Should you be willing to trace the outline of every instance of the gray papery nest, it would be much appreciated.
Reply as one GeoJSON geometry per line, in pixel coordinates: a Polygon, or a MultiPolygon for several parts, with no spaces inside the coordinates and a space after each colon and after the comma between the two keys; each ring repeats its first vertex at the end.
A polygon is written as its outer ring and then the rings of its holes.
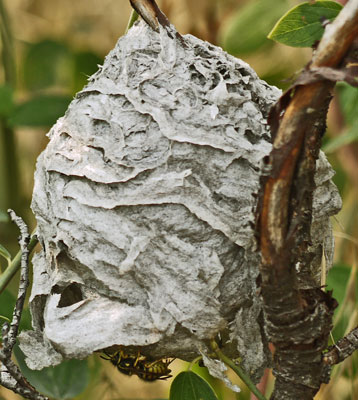
{"type": "MultiPolygon", "coordinates": [[[[50,142],[38,159],[32,207],[37,219],[42,250],[34,259],[34,281],[31,298],[34,331],[22,332],[21,345],[30,368],[37,369],[56,364],[67,358],[83,358],[94,352],[120,345],[130,346],[153,358],[174,357],[191,360],[201,351],[207,354],[207,342],[221,331],[224,351],[233,357],[240,355],[244,369],[257,381],[268,361],[261,315],[261,305],[256,283],[260,258],[255,247],[254,233],[255,211],[263,167],[262,159],[271,151],[270,135],[266,120],[270,108],[282,93],[261,80],[248,64],[227,54],[221,49],[189,35],[184,36],[187,47],[168,36],[165,30],[156,33],[143,23],[139,23],[120,39],[99,70],[71,103],[64,117],[60,118],[49,133],[50,142]]],[[[323,247],[329,266],[332,260],[333,242],[329,219],[340,207],[340,196],[330,180],[334,173],[322,153],[316,175],[312,248],[314,255],[311,267],[313,279],[318,282],[323,247]]]]}

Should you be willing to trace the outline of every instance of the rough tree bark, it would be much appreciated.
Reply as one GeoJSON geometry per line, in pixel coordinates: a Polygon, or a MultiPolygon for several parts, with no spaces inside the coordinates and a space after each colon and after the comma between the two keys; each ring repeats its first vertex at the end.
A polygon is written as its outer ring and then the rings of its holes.
{"type": "Polygon", "coordinates": [[[269,175],[263,178],[263,191],[259,213],[258,233],[262,257],[261,274],[262,281],[261,285],[268,336],[274,347],[274,374],[276,378],[275,387],[271,399],[312,399],[326,379],[328,371],[323,361],[322,352],[326,347],[332,324],[332,317],[336,303],[329,293],[324,292],[321,288],[300,289],[300,278],[298,272],[302,263],[309,263],[310,228],[312,213],[312,193],[314,189],[313,175],[322,135],[325,129],[325,120],[333,86],[333,68],[339,68],[358,31],[358,0],[351,0],[327,29],[318,47],[311,63],[306,69],[303,76],[288,93],[283,95],[272,115],[271,122],[274,138],[273,149],[267,162],[270,169],[269,175]],[[313,71],[318,71],[319,78],[313,78],[313,71]]]}

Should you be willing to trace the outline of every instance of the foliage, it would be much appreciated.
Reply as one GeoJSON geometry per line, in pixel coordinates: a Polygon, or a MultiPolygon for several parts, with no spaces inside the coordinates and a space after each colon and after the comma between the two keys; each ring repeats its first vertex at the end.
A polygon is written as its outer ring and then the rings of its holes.
{"type": "MultiPolygon", "coordinates": [[[[22,372],[31,384],[42,393],[49,396],[60,400],[73,398],[85,389],[89,382],[89,370],[87,361],[73,360],[66,361],[55,367],[45,368],[39,371],[30,370],[25,363],[23,354],[17,344],[15,347],[15,355],[22,372]]],[[[13,308],[16,300],[12,293],[6,290],[0,296],[0,314],[3,319],[11,320],[13,308]]],[[[31,316],[28,308],[23,311],[20,326],[20,331],[31,329],[31,316]]]]}
{"type": "MultiPolygon", "coordinates": [[[[0,121],[12,134],[25,127],[39,128],[50,127],[65,111],[73,95],[86,84],[87,77],[93,73],[101,62],[98,52],[77,49],[73,42],[48,34],[30,43],[25,43],[18,53],[18,83],[11,81],[0,82],[0,121]]],[[[283,14],[294,2],[289,0],[281,0],[274,2],[267,0],[249,0],[230,7],[230,18],[219,20],[220,44],[229,52],[236,55],[254,55],[263,50],[263,64],[275,52],[275,41],[294,47],[312,46],[321,38],[325,24],[337,15],[341,8],[338,2],[322,1],[300,3],[283,14]],[[267,35],[274,41],[267,41],[267,35]],[[277,19],[279,20],[269,34],[277,19]]],[[[35,387],[45,394],[57,399],[73,398],[84,392],[89,399],[95,382],[100,378],[105,381],[103,370],[91,368],[86,361],[67,361],[56,367],[38,371],[30,371],[24,362],[21,350],[16,347],[16,358],[24,374],[35,387]]],[[[345,248],[347,241],[355,242],[358,234],[356,227],[346,228],[352,239],[343,238],[338,244],[338,255],[333,269],[328,273],[327,290],[332,290],[340,305],[336,312],[333,336],[336,340],[341,337],[357,322],[356,311],[357,305],[356,268],[351,254],[357,254],[357,248],[354,244],[349,250],[340,252],[339,248],[345,248]]],[[[339,184],[347,198],[357,191],[345,168],[345,164],[337,158],[340,148],[358,141],[358,89],[340,83],[337,89],[339,107],[343,121],[343,134],[326,141],[324,149],[331,154],[331,161],[337,165],[339,184]]],[[[170,400],[183,399],[204,399],[213,400],[222,397],[215,386],[216,393],[205,381],[192,371],[178,373],[171,386],[170,400]]],[[[357,356],[349,362],[335,369],[330,386],[343,382],[352,388],[345,391],[345,398],[354,398],[354,387],[357,381],[357,356]]],[[[0,203],[0,243],[7,241],[7,218],[5,199],[10,189],[1,178],[0,203]]],[[[0,316],[11,319],[15,298],[8,289],[0,295],[0,316]]],[[[281,80],[290,75],[279,60],[271,74],[276,76],[271,82],[282,85],[281,80]]],[[[356,210],[355,196],[338,218],[352,220],[345,215],[357,215],[351,210],[356,210]]],[[[30,312],[26,309],[21,322],[21,329],[29,329],[31,325],[30,312]]],[[[11,256],[7,246],[0,246],[1,261],[9,262],[11,256]]],[[[329,400],[338,397],[333,388],[317,397],[329,400]]],[[[0,150],[5,154],[12,152],[0,134],[0,150]]],[[[0,156],[0,177],[7,175],[9,169],[0,156]]],[[[18,184],[21,198],[28,199],[21,204],[28,204],[30,195],[18,184]]],[[[16,165],[21,165],[23,154],[16,151],[13,155],[16,165]]],[[[119,380],[117,391],[121,390],[122,384],[128,377],[119,378],[115,370],[115,381],[119,380]]],[[[245,400],[250,396],[246,391],[234,398],[245,400]]],[[[39,142],[43,139],[44,133],[43,129],[37,131],[39,142]]],[[[193,17],[194,23],[202,17],[197,15],[193,17]]],[[[343,230],[336,224],[336,231],[343,230]]],[[[301,62],[298,56],[296,64],[301,62]]],[[[225,400],[231,395],[226,394],[225,400]]]]}
{"type": "Polygon", "coordinates": [[[15,106],[12,114],[9,115],[8,124],[13,127],[19,126],[36,127],[49,126],[61,116],[64,114],[72,98],[68,96],[42,95],[41,96],[33,97],[29,100],[15,106]]]}
{"type": "Polygon", "coordinates": [[[15,348],[15,354],[18,364],[27,380],[39,391],[43,394],[59,400],[71,399],[83,392],[89,383],[89,370],[87,360],[67,360],[54,367],[43,368],[42,370],[38,371],[32,370],[28,368],[25,362],[24,356],[18,345],[15,348]]]}
{"type": "Polygon", "coordinates": [[[285,15],[281,17],[267,37],[283,44],[295,47],[310,47],[322,37],[325,25],[333,20],[338,14],[342,7],[339,3],[332,1],[319,0],[315,2],[308,2],[302,3],[288,11],[285,15]]]}
{"type": "MultiPolygon", "coordinates": [[[[16,200],[29,195],[22,192],[22,186],[16,185],[16,196],[13,192],[14,188],[14,181],[20,180],[17,171],[21,161],[17,152],[16,143],[14,139],[16,129],[27,127],[36,128],[48,128],[55,123],[57,119],[63,115],[72,99],[74,93],[85,85],[88,76],[96,71],[98,65],[101,61],[100,57],[89,51],[80,51],[74,50],[67,44],[59,41],[44,39],[26,46],[23,56],[24,60],[20,65],[21,86],[15,87],[13,82],[0,83],[0,150],[5,156],[0,158],[0,175],[5,177],[0,194],[0,223],[8,221],[5,211],[8,207],[14,207],[15,200],[20,208],[29,201],[20,203],[16,200]],[[5,178],[8,171],[13,171],[13,175],[9,179],[5,178]],[[22,96],[18,96],[21,90],[22,96]]],[[[39,137],[43,137],[43,131],[38,130],[39,137]]],[[[0,233],[0,240],[7,240],[0,233]]],[[[20,210],[23,214],[26,210],[20,210]]]]}
{"type": "Polygon", "coordinates": [[[56,122],[57,118],[63,115],[69,104],[75,91],[83,87],[89,75],[95,72],[100,61],[99,57],[90,52],[80,52],[72,51],[66,44],[50,40],[44,40],[28,46],[24,62],[22,66],[23,82],[24,87],[29,94],[28,100],[14,101],[16,89],[7,84],[0,86],[0,116],[6,119],[9,125],[13,127],[49,127],[56,122]],[[56,94],[56,89],[59,85],[66,94],[56,94]]]}
{"type": "MultiPolygon", "coordinates": [[[[99,56],[89,51],[78,51],[73,49],[65,43],[60,41],[45,39],[27,45],[22,55],[24,61],[20,63],[20,83],[15,87],[15,79],[5,79],[5,83],[0,83],[0,150],[6,157],[0,157],[0,175],[6,176],[12,163],[19,166],[21,157],[14,145],[15,129],[26,127],[38,128],[43,127],[47,128],[54,124],[58,118],[64,114],[70,102],[75,91],[81,89],[86,82],[88,76],[94,72],[101,61],[99,56]]],[[[16,345],[15,355],[22,372],[31,384],[44,394],[57,399],[66,399],[73,398],[85,390],[88,384],[90,374],[87,360],[82,361],[76,360],[66,361],[55,367],[46,368],[40,371],[32,371],[26,365],[21,350],[16,345]]],[[[0,191],[0,219],[1,229],[0,238],[2,243],[9,243],[9,234],[3,236],[3,232],[11,232],[8,215],[5,211],[10,204],[5,202],[5,198],[11,198],[12,185],[7,186],[5,178],[0,191]]],[[[11,320],[13,308],[16,300],[14,296],[8,289],[0,294],[0,312],[1,320],[11,320]]],[[[20,329],[31,329],[31,317],[28,307],[22,315],[20,329]]],[[[7,261],[7,267],[11,261],[11,254],[6,247],[0,244],[0,256],[7,261]]],[[[29,195],[21,192],[21,188],[18,184],[18,191],[15,197],[29,195]]],[[[39,138],[43,136],[43,130],[38,130],[39,138]]],[[[13,54],[4,54],[4,57],[11,57],[13,54]]],[[[9,247],[14,247],[10,241],[9,247]]]]}
{"type": "Polygon", "coordinates": [[[185,371],[177,375],[173,382],[171,386],[169,400],[180,400],[184,399],[197,400],[218,400],[213,390],[203,378],[191,371],[185,371]]]}

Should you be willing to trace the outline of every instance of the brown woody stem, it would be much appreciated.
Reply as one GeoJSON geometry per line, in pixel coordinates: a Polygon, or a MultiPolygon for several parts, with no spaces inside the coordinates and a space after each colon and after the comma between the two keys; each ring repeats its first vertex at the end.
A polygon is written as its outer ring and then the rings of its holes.
{"type": "MultiPolygon", "coordinates": [[[[277,115],[273,125],[278,126],[268,163],[272,173],[263,179],[263,190],[259,220],[259,236],[262,259],[261,271],[262,283],[262,294],[269,341],[274,344],[274,373],[276,377],[275,387],[271,399],[313,399],[325,377],[325,368],[322,358],[322,352],[326,346],[331,328],[333,312],[336,304],[332,298],[317,287],[301,290],[299,286],[296,265],[299,261],[306,260],[307,245],[310,241],[310,229],[312,217],[312,195],[314,188],[315,163],[319,153],[320,141],[325,129],[325,119],[334,84],[326,79],[318,82],[296,85],[290,92],[290,97],[286,97],[286,108],[278,110],[285,113],[281,119],[277,115]]],[[[312,67],[338,67],[358,32],[358,0],[351,0],[327,29],[311,63],[312,67]]]]}

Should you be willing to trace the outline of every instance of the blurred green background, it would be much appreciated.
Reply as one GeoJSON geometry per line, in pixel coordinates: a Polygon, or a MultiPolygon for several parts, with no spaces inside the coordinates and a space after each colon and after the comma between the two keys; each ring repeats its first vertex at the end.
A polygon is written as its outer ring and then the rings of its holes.
{"type": "MultiPolygon", "coordinates": [[[[8,220],[6,209],[12,208],[25,219],[31,230],[35,228],[35,221],[30,209],[34,170],[37,157],[47,144],[46,134],[57,118],[63,115],[74,94],[84,86],[87,80],[124,32],[131,10],[128,0],[0,0],[0,219],[0,243],[15,255],[18,249],[17,242],[18,231],[8,220]]],[[[289,0],[156,0],[162,9],[181,34],[190,33],[219,46],[235,56],[243,59],[255,69],[261,78],[283,89],[287,88],[291,81],[310,59],[311,49],[292,48],[275,43],[265,38],[276,22],[288,9],[301,1],[289,0]]],[[[357,325],[357,301],[358,189],[358,90],[339,83],[328,117],[328,129],[323,145],[337,173],[334,179],[343,198],[343,210],[332,220],[336,239],[335,265],[328,277],[328,284],[341,304],[336,313],[333,335],[338,338],[357,325]]],[[[167,399],[170,382],[146,383],[135,377],[128,377],[118,373],[110,363],[93,356],[87,362],[63,367],[61,371],[48,371],[49,376],[58,376],[59,388],[66,381],[69,386],[72,378],[83,383],[74,392],[64,393],[59,389],[57,398],[96,399],[167,399]]],[[[336,368],[330,385],[322,389],[317,399],[358,399],[358,359],[356,355],[336,368]]],[[[0,295],[0,315],[10,315],[19,277],[15,277],[5,292],[0,295]]],[[[236,396],[214,380],[210,380],[222,400],[250,399],[247,390],[236,396]]],[[[0,387],[0,399],[11,400],[20,398],[0,387]]],[[[174,374],[185,368],[185,363],[175,361],[174,374]]],[[[28,311],[22,326],[30,327],[28,311]]],[[[4,270],[7,261],[0,258],[0,267],[4,270]]]]}

